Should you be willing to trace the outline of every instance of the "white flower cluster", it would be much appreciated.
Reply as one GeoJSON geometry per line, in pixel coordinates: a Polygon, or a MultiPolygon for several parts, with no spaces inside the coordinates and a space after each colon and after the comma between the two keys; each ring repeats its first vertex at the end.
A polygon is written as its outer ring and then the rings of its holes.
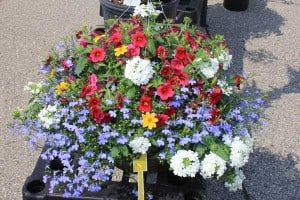
{"type": "Polygon", "coordinates": [[[198,154],[197,153],[190,150],[178,150],[177,152],[171,159],[170,167],[173,169],[173,173],[178,176],[183,177],[195,177],[196,174],[199,170],[200,166],[200,162],[198,158],[198,154]]]}
{"type": "MultiPolygon", "coordinates": [[[[214,58],[210,58],[210,62],[207,62],[200,66],[200,70],[204,75],[205,77],[209,79],[209,78],[213,78],[216,73],[217,73],[219,68],[219,64],[218,59],[214,58]]],[[[201,59],[197,59],[196,61],[201,61],[201,59]]]]}
{"type": "Polygon", "coordinates": [[[228,70],[230,66],[232,59],[232,55],[229,54],[228,50],[227,50],[223,52],[222,52],[218,58],[219,62],[223,64],[223,68],[224,70],[228,70]]]}
{"type": "Polygon", "coordinates": [[[27,91],[28,91],[33,94],[39,94],[41,91],[43,87],[42,83],[38,83],[28,82],[28,84],[24,86],[24,90],[27,91]]]}
{"type": "Polygon", "coordinates": [[[125,74],[124,72],[125,77],[131,80],[134,84],[138,85],[138,86],[147,84],[152,77],[154,72],[150,60],[144,59],[142,59],[138,56],[128,60],[125,67],[125,74]]]}
{"type": "Polygon", "coordinates": [[[242,190],[242,184],[245,179],[245,177],[242,170],[238,169],[235,169],[235,181],[232,183],[225,182],[225,187],[229,189],[229,191],[234,191],[234,192],[238,190],[238,189],[242,190]]]}
{"type": "Polygon", "coordinates": [[[129,146],[132,148],[133,152],[134,153],[138,153],[145,154],[148,150],[151,145],[151,144],[147,138],[143,137],[138,137],[134,138],[131,142],[130,140],[129,146]]]}
{"type": "Polygon", "coordinates": [[[139,6],[141,4],[141,0],[124,0],[123,3],[123,5],[130,6],[139,6]]]}
{"type": "Polygon", "coordinates": [[[200,174],[201,174],[203,178],[211,178],[216,174],[218,179],[220,177],[224,174],[224,173],[226,169],[226,161],[224,160],[220,157],[212,152],[211,153],[206,155],[201,163],[200,168],[200,174]]]}
{"type": "Polygon", "coordinates": [[[230,87],[227,82],[223,80],[218,80],[217,85],[219,85],[221,87],[223,94],[227,95],[228,97],[231,93],[232,94],[233,87],[232,89],[231,85],[230,87]]]}
{"type": "Polygon", "coordinates": [[[38,115],[38,119],[42,122],[44,127],[46,128],[50,128],[51,125],[55,123],[58,123],[60,121],[59,118],[55,117],[54,115],[57,110],[57,109],[56,105],[52,106],[51,107],[50,105],[45,108],[44,108],[40,111],[38,115]]]}
{"type": "Polygon", "coordinates": [[[230,162],[230,166],[238,168],[243,167],[248,161],[250,153],[253,151],[253,142],[250,136],[247,134],[245,138],[244,136],[244,141],[239,137],[234,137],[232,142],[228,145],[231,147],[230,162]]]}
{"type": "Polygon", "coordinates": [[[147,4],[143,4],[136,6],[134,10],[134,14],[133,14],[134,16],[139,15],[142,17],[146,17],[152,15],[156,16],[160,14],[161,12],[160,10],[156,10],[152,3],[150,2],[147,4]]]}

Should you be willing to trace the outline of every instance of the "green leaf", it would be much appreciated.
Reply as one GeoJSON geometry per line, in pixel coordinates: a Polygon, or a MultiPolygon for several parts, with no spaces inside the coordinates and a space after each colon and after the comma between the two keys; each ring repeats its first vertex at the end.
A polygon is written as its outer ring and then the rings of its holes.
{"type": "Polygon", "coordinates": [[[130,99],[134,97],[137,93],[137,91],[135,87],[132,87],[127,91],[126,96],[130,98],[130,99]]]}
{"type": "Polygon", "coordinates": [[[128,157],[129,153],[127,146],[124,145],[120,147],[120,150],[123,156],[128,157]]]}
{"type": "Polygon", "coordinates": [[[81,73],[88,62],[86,58],[80,58],[78,61],[77,59],[75,72],[77,75],[81,75],[79,74],[81,73]]]}
{"type": "Polygon", "coordinates": [[[206,148],[204,145],[200,145],[202,146],[199,146],[195,149],[198,154],[199,159],[200,158],[204,155],[206,150],[207,150],[207,146],[206,148]]]}
{"type": "Polygon", "coordinates": [[[120,153],[119,149],[117,147],[113,147],[111,150],[112,157],[115,158],[119,157],[119,153],[120,153]]]}
{"type": "Polygon", "coordinates": [[[152,55],[153,56],[155,56],[156,51],[155,44],[153,39],[149,39],[148,41],[147,48],[152,55]]]}
{"type": "Polygon", "coordinates": [[[229,160],[230,155],[230,151],[229,147],[223,144],[218,143],[218,141],[212,136],[207,136],[204,140],[205,143],[208,148],[214,153],[223,159],[227,161],[229,160]]]}

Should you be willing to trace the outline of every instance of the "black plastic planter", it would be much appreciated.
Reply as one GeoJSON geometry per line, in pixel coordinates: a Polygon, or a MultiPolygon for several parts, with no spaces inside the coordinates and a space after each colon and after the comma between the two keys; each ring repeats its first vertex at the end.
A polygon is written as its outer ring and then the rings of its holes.
{"type": "MultiPolygon", "coordinates": [[[[166,197],[176,197],[176,199],[185,200],[202,200],[205,196],[205,181],[199,176],[195,178],[181,178],[169,172],[167,167],[162,166],[154,168],[159,171],[154,172],[149,169],[149,172],[145,173],[145,187],[146,191],[151,191],[155,199],[166,199],[166,197]]],[[[39,158],[32,175],[27,178],[22,188],[23,200],[66,200],[61,192],[55,192],[52,194],[49,193],[49,183],[44,183],[42,179],[47,162],[39,158]]],[[[111,181],[102,185],[102,190],[96,193],[86,192],[79,197],[73,198],[68,198],[71,200],[136,200],[136,197],[130,194],[135,185],[135,184],[128,182],[125,177],[121,182],[115,182],[111,181]]],[[[61,161],[57,158],[52,161],[49,164],[51,170],[57,171],[61,170],[62,166],[61,161]]]]}
{"type": "MultiPolygon", "coordinates": [[[[121,19],[122,18],[129,18],[130,16],[134,11],[134,7],[123,5],[121,5],[115,4],[107,0],[99,0],[100,2],[100,16],[104,17],[104,21],[105,20],[112,18],[120,17],[122,15],[121,19]]],[[[163,9],[165,14],[167,18],[175,19],[176,17],[177,11],[177,7],[179,3],[180,0],[173,0],[167,3],[163,3],[162,6],[157,6],[156,9],[161,10],[163,9]]]]}
{"type": "Polygon", "coordinates": [[[249,2],[249,0],[224,0],[224,4],[223,2],[224,8],[226,8],[227,10],[234,11],[244,11],[248,8],[249,2]]]}

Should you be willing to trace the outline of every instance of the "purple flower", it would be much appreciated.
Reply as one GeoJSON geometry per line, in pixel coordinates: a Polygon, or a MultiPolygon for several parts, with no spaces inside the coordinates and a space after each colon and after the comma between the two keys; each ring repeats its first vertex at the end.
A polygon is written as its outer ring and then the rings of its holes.
{"type": "Polygon", "coordinates": [[[166,153],[164,152],[160,152],[162,153],[158,153],[160,154],[158,155],[160,159],[165,159],[166,157],[166,153]]]}
{"type": "Polygon", "coordinates": [[[162,140],[161,138],[156,141],[158,147],[164,146],[164,143],[163,138],[162,140]]]}
{"type": "Polygon", "coordinates": [[[130,140],[128,138],[124,136],[121,136],[117,138],[117,143],[120,144],[124,144],[128,142],[130,140]]]}
{"type": "Polygon", "coordinates": [[[190,90],[186,87],[184,86],[182,87],[181,87],[180,91],[185,93],[189,91],[190,90]]]}
{"type": "Polygon", "coordinates": [[[113,103],[114,102],[110,99],[107,99],[106,102],[107,105],[112,105],[113,103]]]}
{"type": "Polygon", "coordinates": [[[119,133],[115,130],[114,130],[110,132],[110,136],[113,137],[115,137],[119,135],[119,133]]]}
{"type": "Polygon", "coordinates": [[[153,135],[154,133],[148,130],[144,132],[143,135],[147,137],[149,137],[153,135]]]}
{"type": "Polygon", "coordinates": [[[109,113],[112,118],[115,118],[117,116],[116,112],[118,111],[114,110],[110,110],[109,113]]]}
{"type": "Polygon", "coordinates": [[[91,184],[90,184],[88,188],[89,191],[92,192],[97,192],[101,190],[101,186],[99,184],[95,183],[91,184]]]}
{"type": "Polygon", "coordinates": [[[131,120],[131,124],[136,125],[137,124],[141,124],[141,122],[142,124],[141,119],[132,118],[134,119],[131,120]]]}
{"type": "Polygon", "coordinates": [[[183,146],[189,143],[190,141],[191,143],[191,139],[190,138],[186,136],[187,137],[181,138],[180,139],[179,143],[182,147],[183,146]]]}
{"type": "Polygon", "coordinates": [[[109,139],[110,135],[109,133],[101,133],[100,135],[99,133],[98,140],[98,144],[103,145],[105,145],[108,141],[108,137],[109,139]]]}
{"type": "Polygon", "coordinates": [[[193,136],[191,142],[193,143],[197,143],[202,142],[202,135],[201,134],[197,132],[198,133],[193,134],[193,136]]]}

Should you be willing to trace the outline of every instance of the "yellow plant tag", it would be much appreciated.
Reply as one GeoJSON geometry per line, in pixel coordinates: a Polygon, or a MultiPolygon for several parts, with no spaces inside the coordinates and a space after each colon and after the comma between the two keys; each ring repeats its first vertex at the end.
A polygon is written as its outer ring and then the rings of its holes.
{"type": "Polygon", "coordinates": [[[143,172],[147,171],[147,156],[148,155],[144,154],[138,159],[133,161],[133,171],[138,173],[138,200],[144,200],[144,176],[143,172]]]}

